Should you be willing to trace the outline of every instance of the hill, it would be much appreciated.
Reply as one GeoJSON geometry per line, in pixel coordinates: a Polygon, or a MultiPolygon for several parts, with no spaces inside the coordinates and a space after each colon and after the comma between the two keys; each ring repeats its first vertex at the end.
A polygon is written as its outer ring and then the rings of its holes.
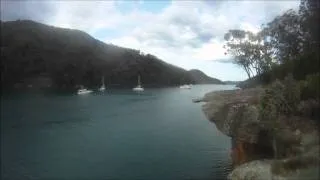
{"type": "Polygon", "coordinates": [[[202,73],[197,76],[181,68],[169,64],[150,54],[143,54],[137,50],[119,47],[111,44],[106,44],[92,37],[87,33],[77,30],[54,27],[28,20],[13,21],[1,22],[1,76],[2,87],[6,89],[32,87],[49,87],[57,89],[73,90],[82,85],[92,88],[100,86],[101,81],[101,77],[105,76],[105,83],[110,86],[115,85],[123,87],[131,87],[137,84],[137,74],[141,75],[141,79],[144,86],[172,86],[191,83],[198,84],[208,80],[211,82],[217,82],[210,79],[202,73]]]}
{"type": "Polygon", "coordinates": [[[206,74],[199,70],[193,69],[188,71],[190,75],[192,80],[198,84],[224,84],[221,80],[207,76],[206,74]]]}
{"type": "Polygon", "coordinates": [[[222,81],[226,84],[231,85],[236,85],[240,83],[242,81],[222,81]]]}

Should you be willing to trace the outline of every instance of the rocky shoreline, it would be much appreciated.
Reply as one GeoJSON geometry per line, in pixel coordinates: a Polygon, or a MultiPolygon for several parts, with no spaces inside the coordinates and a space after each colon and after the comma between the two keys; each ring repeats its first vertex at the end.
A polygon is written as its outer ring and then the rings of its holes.
{"type": "Polygon", "coordinates": [[[283,180],[300,179],[320,179],[319,168],[320,161],[319,154],[320,150],[319,137],[319,130],[315,122],[309,119],[298,116],[287,117],[283,116],[279,118],[279,130],[275,133],[271,134],[265,127],[259,118],[259,109],[260,95],[264,92],[264,88],[250,88],[252,89],[219,91],[208,93],[202,98],[193,100],[193,102],[204,102],[202,109],[208,120],[214,123],[219,131],[232,138],[232,149],[231,153],[233,164],[233,171],[228,175],[228,179],[232,180],[259,179],[279,179],[283,180]],[[274,137],[277,143],[277,153],[279,157],[275,158],[273,142],[274,137]]]}

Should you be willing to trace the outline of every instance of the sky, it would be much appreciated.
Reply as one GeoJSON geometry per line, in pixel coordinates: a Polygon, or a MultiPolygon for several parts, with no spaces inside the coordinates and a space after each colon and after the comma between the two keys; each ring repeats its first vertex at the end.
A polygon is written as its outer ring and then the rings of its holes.
{"type": "Polygon", "coordinates": [[[102,0],[96,1],[82,0],[78,1],[74,0],[46,0],[42,1],[38,0],[1,0],[1,20],[6,21],[21,19],[28,19],[54,26],[81,30],[86,32],[95,38],[107,43],[129,48],[136,49],[146,53],[152,54],[165,61],[188,70],[193,69],[198,69],[210,76],[223,80],[230,80],[239,81],[247,79],[245,71],[231,62],[232,57],[224,54],[223,44],[225,43],[223,38],[225,33],[230,29],[238,29],[249,30],[253,32],[258,32],[262,24],[268,23],[275,17],[290,9],[298,9],[299,4],[299,0],[266,0],[262,1],[256,0],[247,1],[241,0],[226,1],[222,0],[140,0],[133,1],[127,0],[102,0]]]}

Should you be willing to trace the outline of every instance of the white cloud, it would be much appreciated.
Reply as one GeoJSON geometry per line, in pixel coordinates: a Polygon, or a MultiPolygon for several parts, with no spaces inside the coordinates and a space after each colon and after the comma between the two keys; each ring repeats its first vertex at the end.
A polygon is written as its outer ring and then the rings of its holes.
{"type": "Polygon", "coordinates": [[[51,17],[48,21],[50,24],[61,27],[66,26],[82,30],[89,32],[93,32],[96,30],[103,28],[111,28],[117,26],[117,21],[120,17],[120,13],[116,10],[114,1],[53,1],[49,3],[55,10],[55,15],[51,17]]]}
{"type": "Polygon", "coordinates": [[[145,2],[142,0],[138,0],[139,5],[140,4],[143,4],[145,2]]]}
{"type": "MultiPolygon", "coordinates": [[[[276,16],[291,8],[298,8],[299,1],[174,1],[161,11],[156,13],[137,8],[144,5],[148,1],[140,1],[133,4],[131,11],[124,11],[121,7],[128,2],[116,0],[118,1],[54,1],[46,2],[51,9],[53,13],[47,17],[45,23],[57,26],[79,29],[87,32],[103,41],[121,46],[138,49],[146,53],[153,54],[168,62],[188,69],[195,68],[199,68],[210,75],[224,79],[230,79],[225,77],[229,77],[235,79],[246,77],[238,74],[229,75],[214,69],[214,67],[209,71],[209,66],[215,66],[211,61],[218,60],[229,59],[229,56],[224,55],[223,42],[223,36],[229,29],[240,28],[256,32],[258,31],[262,23],[266,23],[276,16]],[[124,33],[116,37],[105,35],[95,33],[111,30],[124,33]]],[[[30,9],[40,8],[37,5],[28,3],[28,9],[25,13],[30,13],[30,9]]],[[[40,13],[33,15],[35,20],[43,15],[40,13]]],[[[19,13],[16,10],[11,13],[19,13]]]]}
{"type": "Polygon", "coordinates": [[[194,59],[207,60],[211,61],[217,59],[215,60],[229,59],[230,57],[225,55],[225,49],[223,49],[223,43],[216,40],[212,40],[208,43],[206,43],[201,46],[196,52],[194,59]]]}
{"type": "MultiPolygon", "coordinates": [[[[105,39],[106,43],[110,41],[121,46],[129,46],[133,48],[137,48],[147,53],[152,53],[165,60],[176,65],[189,69],[196,67],[199,63],[209,65],[208,61],[216,60],[220,61],[232,58],[224,54],[223,43],[223,36],[229,29],[236,28],[240,28],[254,32],[258,32],[262,23],[266,23],[276,16],[291,8],[298,8],[298,2],[292,1],[268,2],[264,1],[230,1],[220,3],[219,8],[215,8],[200,1],[184,2],[186,1],[175,1],[161,13],[154,16],[150,20],[143,23],[125,38],[111,39],[105,39]],[[208,39],[202,39],[198,36],[205,36],[206,34],[208,39]],[[196,46],[192,46],[194,43],[196,46]]],[[[207,74],[219,77],[219,74],[215,74],[207,70],[207,74]]],[[[215,64],[209,64],[212,66],[215,64]]]]}

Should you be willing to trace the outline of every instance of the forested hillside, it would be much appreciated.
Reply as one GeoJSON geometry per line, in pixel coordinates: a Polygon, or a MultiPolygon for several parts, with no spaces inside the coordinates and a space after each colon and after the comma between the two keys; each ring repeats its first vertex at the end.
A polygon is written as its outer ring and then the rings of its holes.
{"type": "Polygon", "coordinates": [[[199,70],[193,69],[189,71],[189,73],[191,76],[192,80],[198,83],[199,84],[224,84],[223,82],[218,79],[214,78],[212,78],[208,76],[201,71],[199,70]]]}
{"type": "MultiPolygon", "coordinates": [[[[119,47],[114,45],[104,43],[81,31],[54,27],[27,20],[19,20],[17,21],[1,22],[1,69],[2,87],[6,89],[17,88],[23,88],[29,86],[51,87],[57,89],[75,90],[81,84],[92,88],[100,86],[102,76],[105,76],[105,83],[110,86],[127,87],[134,86],[137,82],[137,76],[140,75],[144,86],[157,86],[157,87],[178,85],[188,83],[198,84],[197,78],[194,80],[189,72],[181,68],[169,64],[150,54],[144,54],[137,50],[119,47]]],[[[209,78],[205,77],[209,82],[218,82],[209,78]]]]}

